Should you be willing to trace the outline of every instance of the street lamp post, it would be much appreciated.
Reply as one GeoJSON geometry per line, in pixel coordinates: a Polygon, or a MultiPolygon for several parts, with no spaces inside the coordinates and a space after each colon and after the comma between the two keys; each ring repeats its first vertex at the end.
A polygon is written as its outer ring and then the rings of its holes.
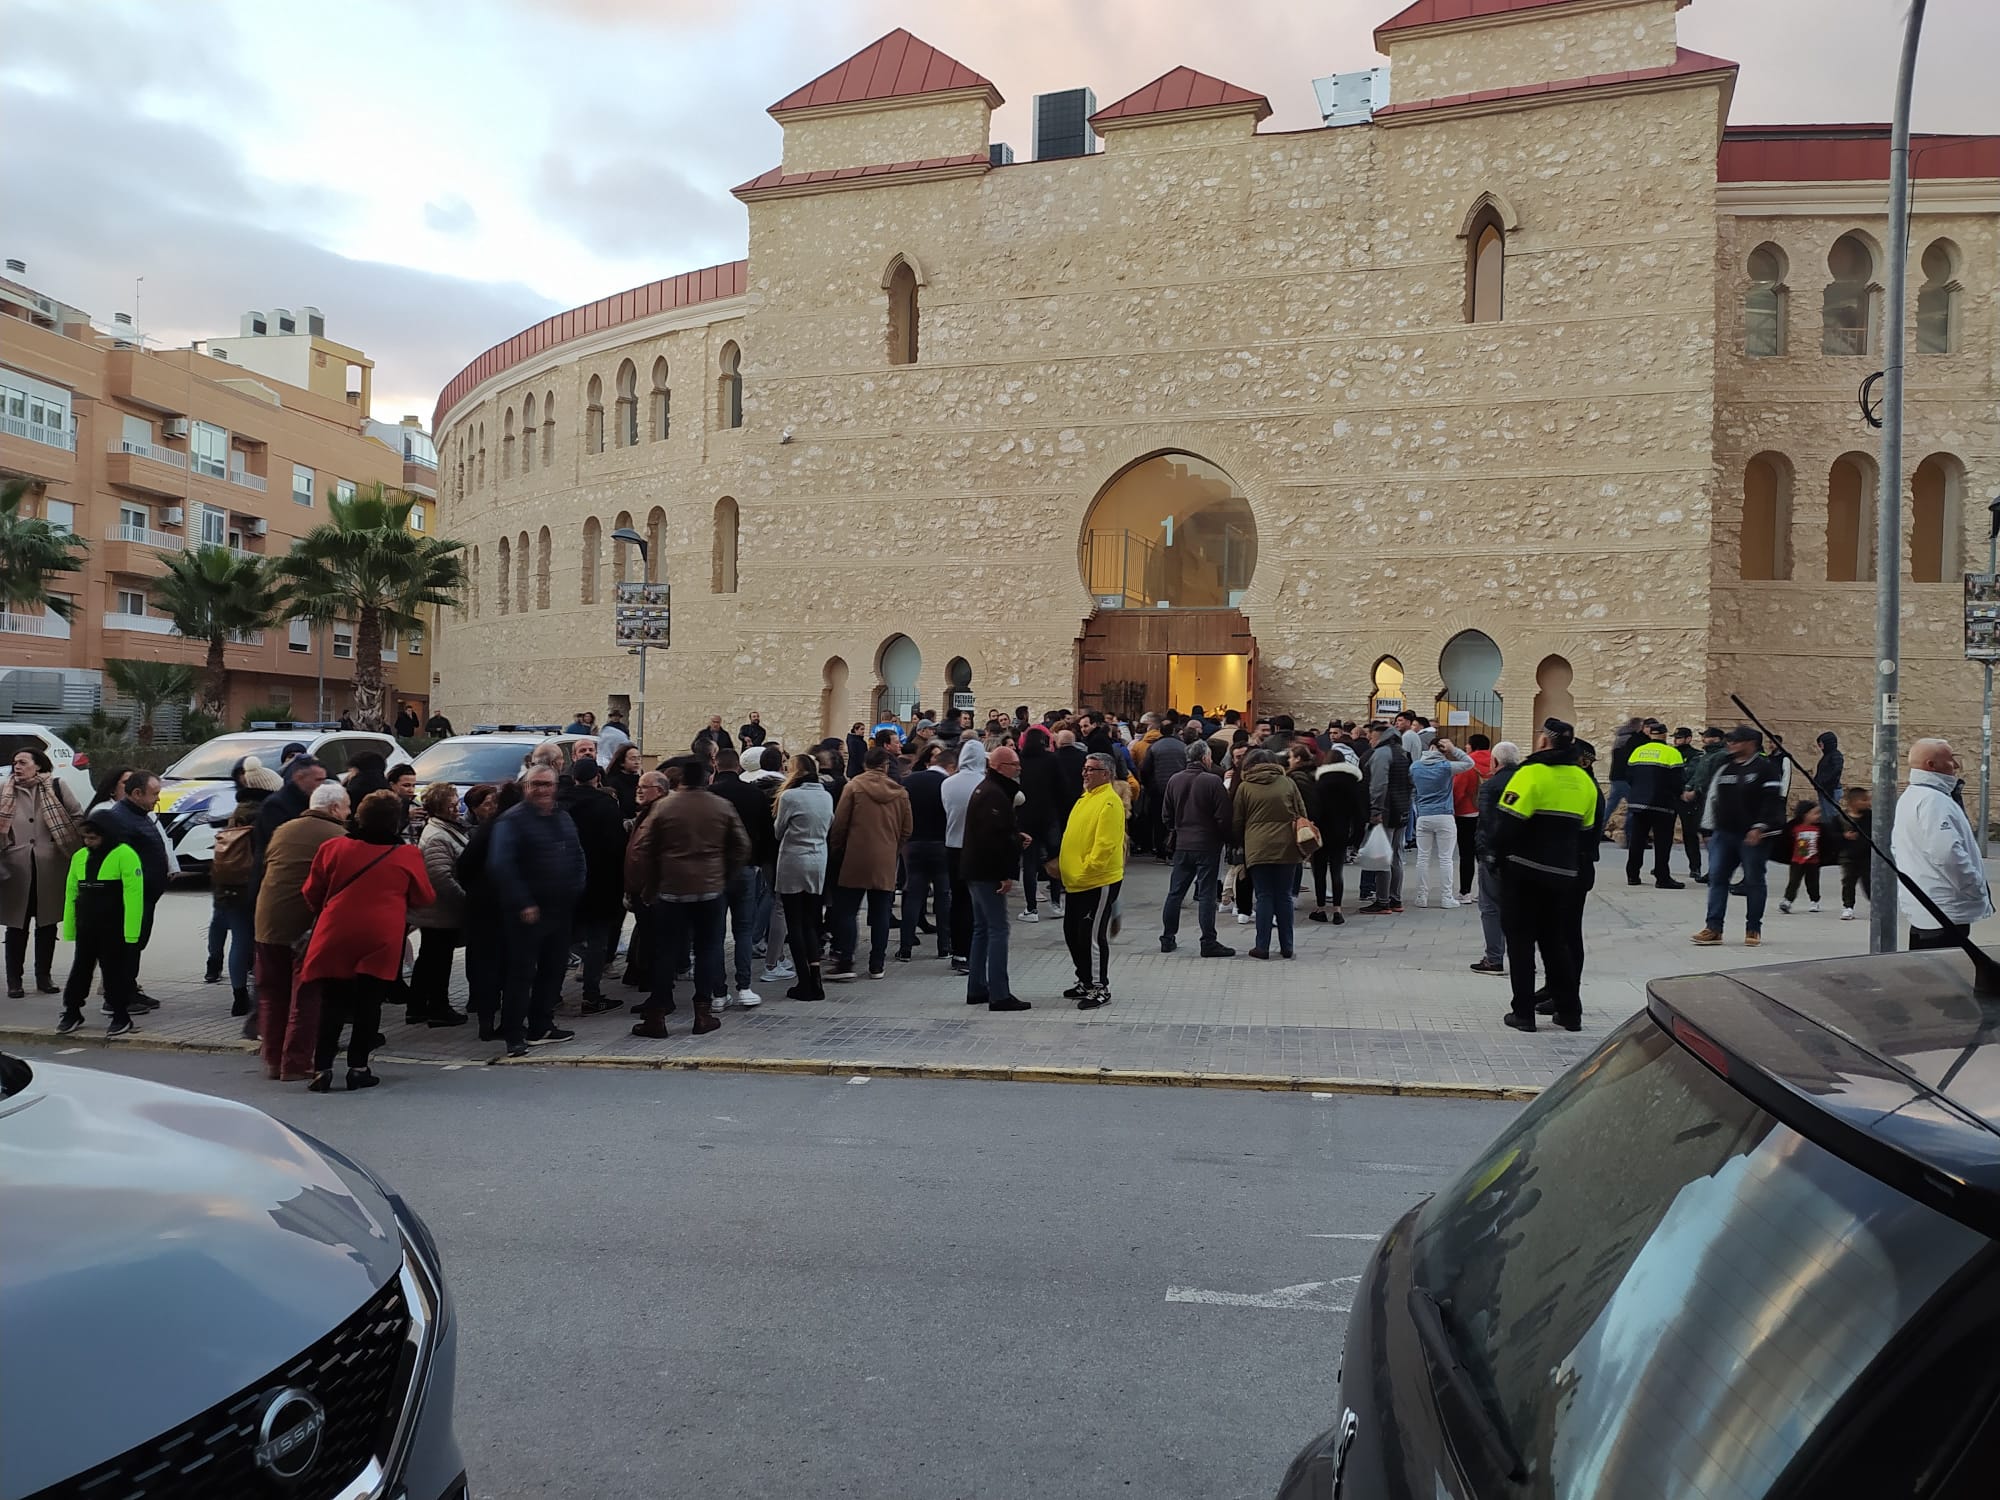
{"type": "MultiPolygon", "coordinates": [[[[643,741],[646,698],[646,669],[647,643],[641,640],[635,649],[639,659],[639,672],[634,711],[634,743],[643,755],[643,741]]],[[[612,540],[636,547],[641,558],[643,574],[649,559],[649,546],[646,540],[632,528],[617,528],[611,534],[612,540]]],[[[620,583],[624,582],[621,569],[620,583]]]]}
{"type": "MultiPolygon", "coordinates": [[[[1993,696],[1994,662],[1989,658],[1983,664],[1983,689],[1981,726],[1982,746],[1979,800],[1980,809],[1979,832],[1982,859],[1991,858],[1991,769],[1993,750],[1993,696]]],[[[1989,553],[1986,573],[1990,580],[2000,569],[2000,494],[1990,501],[1989,553]]]]}
{"type": "MultiPolygon", "coordinates": [[[[1877,513],[1876,679],[1873,708],[1872,787],[1877,850],[1892,847],[1899,769],[1901,512],[1906,300],[1909,227],[1909,170],[1911,102],[1925,0],[1911,0],[1897,80],[1890,149],[1888,268],[1884,325],[1883,427],[1877,513]]],[[[1870,952],[1887,953],[1897,951],[1898,880],[1884,855],[1873,855],[1870,913],[1870,952]]]]}

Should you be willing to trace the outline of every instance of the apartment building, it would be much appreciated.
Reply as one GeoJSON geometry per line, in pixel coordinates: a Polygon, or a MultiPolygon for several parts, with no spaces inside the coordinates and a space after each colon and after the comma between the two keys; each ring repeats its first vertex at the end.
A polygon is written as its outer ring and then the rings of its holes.
{"type": "MultiPolygon", "coordinates": [[[[0,476],[28,478],[33,512],[67,526],[89,544],[85,567],[58,583],[77,607],[69,622],[50,614],[0,614],[0,717],[67,718],[117,700],[103,675],[106,659],[143,658],[199,663],[206,646],[178,635],[150,593],[168,555],[191,545],[216,544],[255,556],[278,555],[324,518],[329,497],[378,482],[399,487],[414,470],[433,483],[435,460],[427,437],[415,448],[389,423],[387,437],[371,431],[365,359],[343,346],[325,345],[360,362],[361,381],[345,385],[354,362],[343,359],[340,382],[290,383],[242,359],[219,359],[196,349],[150,350],[122,315],[104,332],[81,310],[35,290],[17,261],[0,278],[0,476]]],[[[335,716],[346,706],[353,672],[354,630],[338,623],[321,631],[295,621],[229,644],[231,721],[254,704],[287,708],[298,717],[335,716]]],[[[419,631],[394,642],[388,675],[405,698],[428,701],[427,642],[419,631]]]]}

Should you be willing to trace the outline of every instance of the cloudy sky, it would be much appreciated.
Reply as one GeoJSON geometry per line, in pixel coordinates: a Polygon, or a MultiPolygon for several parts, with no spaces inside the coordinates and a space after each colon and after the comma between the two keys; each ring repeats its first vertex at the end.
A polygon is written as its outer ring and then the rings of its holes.
{"type": "MultiPolygon", "coordinates": [[[[1105,104],[1182,62],[1268,94],[1280,129],[1315,123],[1311,77],[1375,64],[1370,29],[1398,7],[1387,0],[1040,0],[916,7],[891,0],[45,0],[0,0],[0,114],[9,144],[0,154],[0,250],[26,261],[37,289],[88,309],[102,322],[135,305],[146,333],[168,345],[235,330],[242,309],[313,304],[326,311],[330,334],[376,359],[376,415],[429,414],[439,387],[473,355],[549,312],[648,280],[741,255],[746,219],[727,189],[778,162],[781,138],[765,106],[898,24],[993,79],[1008,100],[993,129],[1026,156],[1033,94],[1087,83],[1105,104]]],[[[1681,17],[1682,44],[1742,62],[1733,122],[1887,120],[1905,0],[1697,0],[1681,17]]],[[[1928,9],[1916,128],[2000,132],[1989,69],[2000,52],[2000,5],[1991,0],[1935,0],[1928,9]]]]}

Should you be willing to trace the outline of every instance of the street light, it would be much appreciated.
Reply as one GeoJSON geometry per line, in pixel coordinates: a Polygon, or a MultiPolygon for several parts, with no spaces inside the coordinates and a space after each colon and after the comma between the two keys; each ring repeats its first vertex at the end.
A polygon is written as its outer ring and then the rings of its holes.
{"type": "MultiPolygon", "coordinates": [[[[634,715],[634,742],[643,755],[643,740],[646,694],[646,661],[647,643],[642,640],[636,648],[639,659],[639,674],[634,715]]],[[[648,561],[649,546],[646,540],[631,527],[619,527],[611,533],[612,540],[636,547],[641,558],[643,572],[648,561]]],[[[622,570],[618,582],[624,583],[622,570]]]]}
{"type": "MultiPolygon", "coordinates": [[[[1982,859],[1991,858],[1991,767],[1993,751],[1993,694],[1994,662],[1989,658],[1983,664],[1984,679],[1981,722],[1982,748],[1980,775],[1980,812],[1979,833],[1982,859]]],[[[2000,568],[2000,494],[1989,502],[1990,524],[1987,575],[1990,580],[2000,568]]]]}

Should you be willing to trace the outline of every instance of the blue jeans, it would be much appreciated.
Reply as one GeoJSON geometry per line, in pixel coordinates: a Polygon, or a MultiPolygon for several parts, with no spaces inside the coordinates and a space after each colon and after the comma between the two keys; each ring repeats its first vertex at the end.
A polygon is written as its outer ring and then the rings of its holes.
{"type": "Polygon", "coordinates": [[[228,940],[227,976],[232,989],[241,990],[248,986],[254,943],[254,905],[215,903],[208,932],[208,965],[211,972],[223,968],[224,938],[228,940]]]}
{"type": "Polygon", "coordinates": [[[1294,912],[1292,886],[1295,866],[1287,864],[1252,865],[1249,870],[1254,896],[1256,947],[1268,953],[1274,921],[1281,953],[1291,953],[1294,946],[1294,912]]]}
{"type": "Polygon", "coordinates": [[[1172,857],[1168,890],[1162,913],[1162,935],[1173,938],[1178,932],[1182,907],[1191,884],[1194,892],[1197,918],[1203,944],[1214,945],[1218,942],[1216,931],[1219,880],[1217,858],[1214,851],[1177,850],[1172,857]]]}
{"type": "Polygon", "coordinates": [[[1007,901],[998,881],[969,881],[967,886],[971,899],[972,915],[967,996],[967,1002],[1002,1000],[1012,997],[1008,969],[1009,933],[1007,901]]]}
{"type": "Polygon", "coordinates": [[[834,889],[830,900],[833,935],[833,950],[836,960],[850,966],[857,957],[859,912],[864,893],[867,899],[871,940],[867,961],[870,972],[881,971],[886,960],[893,892],[886,890],[867,890],[842,886],[834,889]]]}
{"type": "Polygon", "coordinates": [[[655,901],[652,911],[655,932],[649,1005],[663,1010],[673,1005],[674,984],[686,969],[692,952],[695,1004],[701,1007],[726,988],[723,945],[725,919],[731,902],[721,894],[694,901],[655,901]]]}
{"type": "Polygon", "coordinates": [[[951,952],[951,928],[952,898],[946,847],[942,841],[912,840],[905,844],[903,852],[904,878],[899,952],[907,955],[915,948],[918,935],[917,924],[923,912],[927,895],[932,898],[938,953],[942,958],[951,952]]]}
{"type": "Polygon", "coordinates": [[[1768,842],[1747,845],[1742,834],[1716,830],[1710,836],[1710,862],[1706,922],[1707,928],[1719,934],[1724,931],[1730,886],[1737,870],[1741,868],[1747,896],[1745,931],[1750,934],[1760,933],[1767,896],[1766,873],[1768,842]]]}
{"type": "MultiPolygon", "coordinates": [[[[725,897],[733,944],[735,988],[750,988],[754,945],[765,931],[765,924],[758,921],[758,913],[761,906],[761,872],[754,864],[738,870],[731,879],[725,897]]],[[[726,993],[726,980],[720,980],[711,995],[717,998],[726,993]]]]}

